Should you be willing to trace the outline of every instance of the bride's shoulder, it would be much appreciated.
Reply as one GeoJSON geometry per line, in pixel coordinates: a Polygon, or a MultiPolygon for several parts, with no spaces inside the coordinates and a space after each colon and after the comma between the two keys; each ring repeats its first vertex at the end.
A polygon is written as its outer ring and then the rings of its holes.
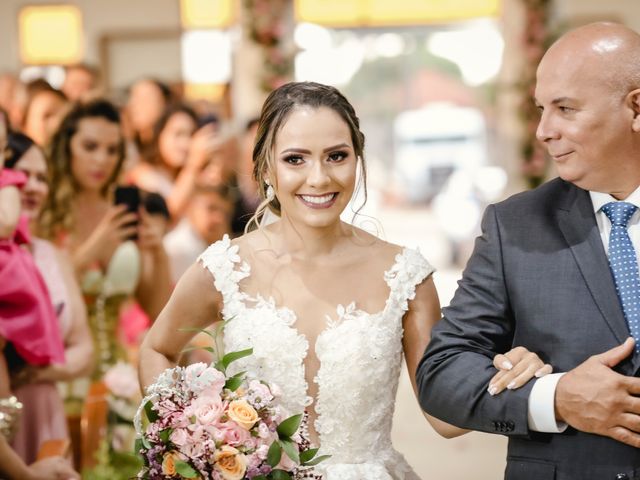
{"type": "Polygon", "coordinates": [[[366,231],[356,227],[353,227],[353,243],[360,251],[363,256],[374,256],[384,262],[385,261],[393,260],[396,256],[402,254],[405,248],[401,246],[384,240],[366,231]]]}

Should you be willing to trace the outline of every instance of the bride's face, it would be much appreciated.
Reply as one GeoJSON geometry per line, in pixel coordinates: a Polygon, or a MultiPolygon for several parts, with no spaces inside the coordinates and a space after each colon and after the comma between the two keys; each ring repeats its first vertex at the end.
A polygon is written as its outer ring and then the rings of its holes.
{"type": "Polygon", "coordinates": [[[274,155],[275,163],[275,187],[276,195],[280,203],[282,216],[296,223],[301,223],[313,227],[327,227],[339,221],[340,215],[350,200],[355,187],[357,162],[348,125],[336,112],[329,108],[298,107],[294,109],[276,135],[274,155]]]}

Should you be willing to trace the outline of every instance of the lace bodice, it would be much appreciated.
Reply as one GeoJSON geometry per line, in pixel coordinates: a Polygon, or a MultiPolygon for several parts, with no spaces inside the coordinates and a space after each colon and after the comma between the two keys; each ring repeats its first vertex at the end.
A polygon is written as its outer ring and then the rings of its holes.
{"type": "MultiPolygon", "coordinates": [[[[393,449],[391,442],[391,426],[402,359],[403,316],[415,294],[415,287],[432,273],[433,269],[418,251],[405,248],[395,259],[395,264],[383,275],[390,292],[383,310],[372,314],[358,309],[355,303],[337,306],[335,316],[317,338],[314,349],[321,366],[314,380],[319,388],[314,407],[318,416],[314,425],[320,438],[321,453],[332,455],[329,461],[319,464],[326,480],[406,480],[418,478],[400,454],[393,449]]],[[[284,406],[292,413],[300,413],[314,401],[308,396],[304,362],[310,347],[308,340],[296,330],[296,314],[286,307],[278,306],[272,298],[252,297],[241,290],[241,281],[251,274],[249,265],[240,258],[237,247],[226,237],[222,240],[212,244],[198,259],[213,274],[214,284],[223,297],[222,318],[231,320],[225,328],[224,341],[226,351],[254,348],[253,355],[232,364],[233,371],[247,371],[276,384],[283,390],[282,398],[284,406]]]]}

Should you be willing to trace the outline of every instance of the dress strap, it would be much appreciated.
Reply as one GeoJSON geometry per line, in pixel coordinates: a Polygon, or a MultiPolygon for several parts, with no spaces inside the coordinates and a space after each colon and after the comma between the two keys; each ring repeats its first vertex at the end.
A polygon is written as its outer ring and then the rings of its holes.
{"type": "Polygon", "coordinates": [[[408,302],[415,298],[415,294],[416,286],[433,274],[435,270],[417,249],[404,248],[402,252],[396,255],[394,265],[385,274],[385,280],[390,289],[390,294],[387,304],[387,308],[396,306],[405,312],[408,310],[408,302]]]}
{"type": "Polygon", "coordinates": [[[244,302],[247,296],[240,291],[239,282],[250,275],[250,268],[248,264],[242,261],[238,253],[239,249],[239,245],[232,245],[228,235],[224,235],[222,239],[212,244],[199,256],[197,261],[210,272],[213,277],[215,288],[219,291],[223,298],[223,308],[222,312],[223,318],[227,320],[237,315],[244,306],[244,302]],[[238,269],[236,264],[240,264],[238,269]]]}

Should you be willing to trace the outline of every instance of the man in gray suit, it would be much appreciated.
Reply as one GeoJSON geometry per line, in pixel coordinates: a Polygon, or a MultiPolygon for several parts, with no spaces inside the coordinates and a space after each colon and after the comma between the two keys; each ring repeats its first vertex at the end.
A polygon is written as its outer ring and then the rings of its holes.
{"type": "Polygon", "coordinates": [[[620,25],[597,22],[567,33],[548,50],[538,68],[535,98],[541,113],[537,134],[556,164],[560,178],[486,209],[482,230],[451,305],[443,310],[443,320],[433,329],[432,340],[416,372],[423,410],[459,427],[509,435],[506,479],[531,480],[640,479],[640,357],[633,339],[640,340],[640,281],[636,256],[640,245],[640,35],[620,25]],[[519,344],[536,353],[559,372],[528,383],[525,387],[495,395],[489,381],[493,374],[492,357],[519,344]]]}

